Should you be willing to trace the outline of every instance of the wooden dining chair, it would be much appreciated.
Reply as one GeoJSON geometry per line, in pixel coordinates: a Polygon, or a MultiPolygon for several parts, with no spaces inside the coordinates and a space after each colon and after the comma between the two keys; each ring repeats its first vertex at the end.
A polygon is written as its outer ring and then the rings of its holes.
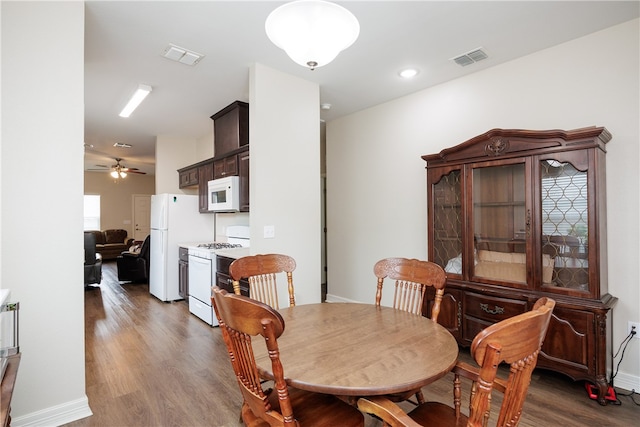
{"type": "MultiPolygon", "coordinates": [[[[422,316],[423,305],[427,287],[432,286],[436,289],[431,318],[436,323],[440,309],[446,281],[446,274],[442,267],[432,262],[405,258],[387,258],[379,261],[374,265],[374,273],[377,278],[377,286],[375,298],[375,305],[380,306],[381,302],[383,285],[386,278],[395,280],[395,287],[393,304],[394,308],[422,316]]],[[[415,404],[425,403],[421,388],[398,395],[391,395],[385,396],[393,401],[398,402],[407,400],[415,404]],[[415,395],[417,403],[409,399],[415,395]]]]}
{"type": "Polygon", "coordinates": [[[380,306],[384,281],[387,278],[395,280],[395,287],[393,304],[394,308],[420,315],[422,314],[423,305],[427,287],[432,285],[436,290],[431,319],[437,321],[446,281],[446,274],[442,267],[432,262],[405,258],[387,258],[379,261],[374,265],[374,273],[377,278],[377,286],[375,298],[375,304],[380,306]]]}
{"type": "Polygon", "coordinates": [[[228,293],[216,286],[213,290],[212,301],[243,399],[241,414],[242,420],[246,426],[328,426],[364,426],[364,415],[354,407],[334,396],[289,388],[285,381],[284,367],[281,362],[277,339],[281,336],[285,329],[284,320],[276,310],[268,305],[245,296],[228,293]],[[252,337],[263,336],[271,359],[275,390],[264,390],[260,379],[252,345],[252,337]]]}
{"type": "Polygon", "coordinates": [[[289,298],[289,306],[295,306],[294,288],[292,274],[296,267],[296,263],[294,259],[288,255],[276,254],[267,254],[263,255],[255,255],[239,258],[232,262],[229,268],[229,273],[233,281],[234,293],[240,295],[240,288],[239,281],[242,279],[248,279],[249,285],[249,296],[254,299],[262,302],[276,309],[279,309],[278,295],[277,290],[277,274],[282,273],[286,273],[289,298]]]}
{"type": "Polygon", "coordinates": [[[480,368],[459,361],[454,368],[453,407],[437,402],[429,402],[421,404],[407,414],[393,402],[383,397],[371,397],[358,399],[357,405],[359,409],[382,419],[385,426],[444,426],[487,426],[490,414],[491,393],[494,388],[505,394],[497,418],[497,427],[518,426],[532,373],[548,327],[555,304],[554,300],[545,297],[538,300],[531,311],[512,317],[492,325],[477,334],[471,345],[471,355],[480,368]],[[469,410],[468,416],[461,413],[461,376],[472,380],[469,410]],[[497,376],[498,366],[503,362],[510,364],[510,372],[506,380],[497,376]]]}

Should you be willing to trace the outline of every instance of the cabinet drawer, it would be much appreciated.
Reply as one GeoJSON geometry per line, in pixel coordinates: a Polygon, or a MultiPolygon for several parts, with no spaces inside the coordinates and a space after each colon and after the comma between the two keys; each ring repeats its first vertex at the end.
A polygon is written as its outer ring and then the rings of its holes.
{"type": "Polygon", "coordinates": [[[512,317],[518,314],[524,313],[527,309],[527,302],[523,301],[496,297],[492,297],[468,292],[465,296],[464,308],[465,307],[465,316],[472,316],[493,323],[512,317]]]}
{"type": "MultiPolygon", "coordinates": [[[[225,290],[230,293],[234,293],[233,285],[232,280],[228,275],[218,272],[216,276],[216,283],[218,287],[225,290]]],[[[240,291],[241,295],[249,297],[249,284],[247,280],[241,280],[239,283],[240,287],[240,291]]]]}
{"type": "Polygon", "coordinates": [[[231,279],[228,275],[218,272],[216,275],[216,285],[220,288],[225,290],[230,293],[234,292],[231,279]]]}
{"type": "Polygon", "coordinates": [[[468,316],[465,316],[463,323],[463,337],[466,342],[471,343],[477,334],[493,324],[493,322],[483,320],[468,316]]]}

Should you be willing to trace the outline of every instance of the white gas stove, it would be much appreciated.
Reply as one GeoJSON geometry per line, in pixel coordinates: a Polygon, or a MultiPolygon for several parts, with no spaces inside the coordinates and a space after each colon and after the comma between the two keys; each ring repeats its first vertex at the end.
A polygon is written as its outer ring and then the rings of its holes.
{"type": "Polygon", "coordinates": [[[249,247],[249,226],[229,226],[226,230],[227,242],[216,242],[199,244],[188,248],[189,298],[188,300],[190,312],[212,326],[217,326],[218,324],[215,314],[211,305],[211,289],[216,283],[216,252],[224,249],[249,247]]]}
{"type": "Polygon", "coordinates": [[[217,250],[224,249],[243,247],[243,245],[239,243],[217,242],[210,243],[201,243],[196,246],[192,246],[188,248],[189,255],[196,256],[201,258],[210,259],[214,259],[217,250]]]}

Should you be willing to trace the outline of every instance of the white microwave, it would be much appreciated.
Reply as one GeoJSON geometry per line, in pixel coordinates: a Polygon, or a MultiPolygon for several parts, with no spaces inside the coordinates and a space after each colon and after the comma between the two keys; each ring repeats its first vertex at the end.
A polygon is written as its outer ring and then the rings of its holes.
{"type": "Polygon", "coordinates": [[[239,211],[239,176],[229,176],[213,180],[208,182],[208,210],[214,212],[235,212],[239,211]]]}

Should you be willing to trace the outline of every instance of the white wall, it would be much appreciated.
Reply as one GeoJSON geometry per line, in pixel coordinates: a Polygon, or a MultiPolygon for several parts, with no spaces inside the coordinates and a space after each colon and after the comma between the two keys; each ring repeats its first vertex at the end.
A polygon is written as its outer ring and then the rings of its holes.
{"type": "Polygon", "coordinates": [[[119,228],[126,229],[128,237],[134,237],[133,210],[133,194],[150,195],[155,194],[155,176],[151,175],[130,174],[124,179],[113,179],[108,172],[84,172],[84,195],[100,195],[100,230],[119,228]]]}
{"type": "MultiPolygon", "coordinates": [[[[328,287],[329,299],[346,299],[372,303],[374,298],[373,264],[379,259],[390,256],[426,258],[426,184],[425,163],[420,157],[460,143],[493,128],[550,129],[572,129],[594,125],[606,127],[614,136],[607,146],[607,170],[609,263],[609,292],[620,299],[613,311],[614,328],[613,341],[616,349],[626,335],[627,321],[640,321],[639,261],[639,166],[640,120],[639,21],[635,20],[549,49],[327,123],[327,169],[328,287]]],[[[640,389],[639,341],[635,340],[629,346],[615,381],[617,386],[640,389]]],[[[390,304],[390,295],[386,292],[383,303],[390,304]]]]}
{"type": "MultiPolygon", "coordinates": [[[[271,69],[260,64],[252,66],[250,74],[250,202],[251,254],[283,253],[294,257],[298,265],[293,275],[297,304],[321,302],[321,249],[320,134],[319,85],[271,69]],[[275,226],[275,238],[264,239],[263,230],[265,225],[275,226]]],[[[280,305],[286,307],[286,290],[279,291],[280,305]]]]}
{"type": "Polygon", "coordinates": [[[191,188],[179,189],[179,179],[177,170],[197,162],[196,158],[198,148],[197,139],[181,137],[160,135],[156,139],[156,194],[166,193],[175,194],[197,194],[197,188],[191,188]]]}
{"type": "Polygon", "coordinates": [[[40,2],[36,8],[32,2],[2,2],[2,52],[2,137],[1,144],[2,258],[1,287],[11,289],[13,299],[20,302],[20,343],[22,358],[12,403],[13,426],[25,425],[37,418],[41,424],[53,425],[90,415],[85,389],[83,257],[83,208],[84,4],[80,2],[40,2]]]}
{"type": "Polygon", "coordinates": [[[213,120],[209,120],[211,121],[211,126],[206,134],[196,140],[196,161],[205,160],[214,157],[214,141],[213,124],[213,120]]]}

